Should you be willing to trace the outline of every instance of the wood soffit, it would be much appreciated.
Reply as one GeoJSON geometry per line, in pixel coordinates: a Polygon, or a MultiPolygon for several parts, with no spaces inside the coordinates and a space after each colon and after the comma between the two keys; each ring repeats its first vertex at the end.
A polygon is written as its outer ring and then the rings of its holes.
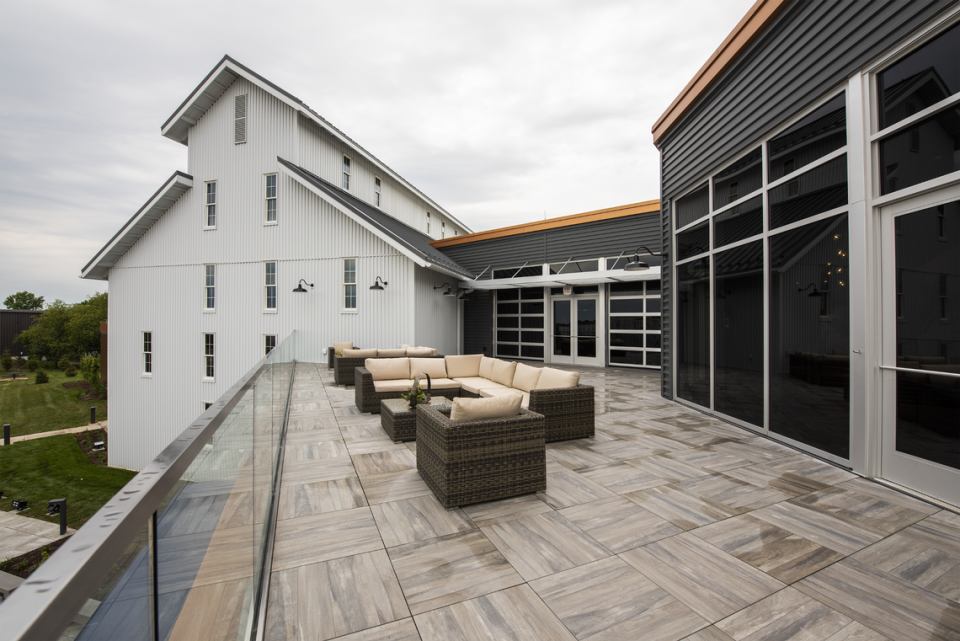
{"type": "Polygon", "coordinates": [[[560,228],[581,224],[597,222],[629,216],[660,212],[660,200],[650,200],[616,207],[543,220],[447,238],[430,242],[433,247],[441,248],[523,234],[560,228]]]}
{"type": "Polygon", "coordinates": [[[750,44],[789,2],[789,0],[757,0],[751,8],[678,96],[654,124],[652,129],[654,145],[657,145],[674,125],[686,114],[713,83],[734,61],[743,49],[750,44]]]}

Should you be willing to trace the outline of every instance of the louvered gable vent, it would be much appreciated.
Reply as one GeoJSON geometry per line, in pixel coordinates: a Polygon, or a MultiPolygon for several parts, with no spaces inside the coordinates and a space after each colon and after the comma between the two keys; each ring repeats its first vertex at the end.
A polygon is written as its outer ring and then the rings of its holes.
{"type": "Polygon", "coordinates": [[[235,144],[246,143],[246,114],[247,94],[235,95],[235,144]]]}

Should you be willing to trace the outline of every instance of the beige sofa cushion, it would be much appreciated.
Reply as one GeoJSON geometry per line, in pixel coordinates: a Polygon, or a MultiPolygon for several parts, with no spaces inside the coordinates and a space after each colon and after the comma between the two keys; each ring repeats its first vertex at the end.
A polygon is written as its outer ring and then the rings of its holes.
{"type": "Polygon", "coordinates": [[[569,372],[547,367],[542,368],[540,376],[535,389],[548,389],[576,387],[579,381],[579,372],[569,372]]]}
{"type": "Polygon", "coordinates": [[[341,351],[345,349],[354,349],[353,342],[333,342],[333,348],[335,352],[341,351]]]}
{"type": "Polygon", "coordinates": [[[485,378],[479,377],[459,377],[455,379],[460,385],[462,389],[474,394],[479,394],[481,389],[498,388],[505,388],[505,386],[485,378]]]}
{"type": "Polygon", "coordinates": [[[527,393],[536,386],[541,374],[541,368],[533,367],[522,364],[517,364],[512,385],[512,387],[527,393]]]}
{"type": "Polygon", "coordinates": [[[410,359],[406,358],[368,358],[365,362],[365,367],[372,375],[373,381],[380,381],[400,379],[410,380],[410,359]]]}
{"type": "Polygon", "coordinates": [[[448,376],[452,378],[465,377],[478,377],[482,355],[449,355],[445,357],[447,372],[448,376]]]}
{"type": "MultiPolygon", "coordinates": [[[[410,358],[410,378],[415,378],[417,374],[422,372],[427,374],[434,379],[448,377],[444,359],[436,358],[410,358]]],[[[427,384],[424,378],[423,385],[427,384]]]]}
{"type": "Polygon", "coordinates": [[[374,358],[378,356],[378,349],[344,349],[342,355],[343,357],[354,358],[374,358]]]}
{"type": "Polygon", "coordinates": [[[450,417],[452,421],[473,421],[488,420],[515,416],[519,413],[522,399],[519,394],[513,393],[508,395],[486,398],[471,399],[467,398],[454,398],[450,417]]]}
{"type": "Polygon", "coordinates": [[[378,357],[383,358],[391,358],[406,357],[406,349],[378,349],[378,357]]]}
{"type": "Polygon", "coordinates": [[[405,350],[408,349],[415,347],[409,344],[401,344],[399,347],[405,350]]]}
{"type": "Polygon", "coordinates": [[[508,387],[512,386],[512,385],[517,363],[506,361],[498,360],[493,364],[492,379],[493,381],[508,387]]]}
{"type": "Polygon", "coordinates": [[[525,408],[529,408],[530,393],[522,392],[515,388],[489,388],[487,389],[482,389],[479,393],[481,397],[493,397],[509,395],[521,395],[522,399],[521,403],[521,407],[525,408]]]}
{"type": "Polygon", "coordinates": [[[493,363],[499,359],[490,358],[482,355],[478,375],[483,378],[493,380],[493,363]]]}
{"type": "MultiPolygon", "coordinates": [[[[433,390],[446,389],[456,389],[461,388],[461,384],[458,382],[449,378],[431,378],[431,385],[433,390]]],[[[425,378],[421,380],[422,387],[426,388],[426,380],[425,378]]]]}
{"type": "Polygon", "coordinates": [[[395,379],[393,380],[384,380],[374,381],[374,388],[376,392],[406,392],[412,387],[412,381],[408,379],[395,379]]]}
{"type": "Polygon", "coordinates": [[[418,347],[414,348],[408,348],[406,351],[407,356],[430,356],[436,354],[436,350],[429,348],[418,347]]]}

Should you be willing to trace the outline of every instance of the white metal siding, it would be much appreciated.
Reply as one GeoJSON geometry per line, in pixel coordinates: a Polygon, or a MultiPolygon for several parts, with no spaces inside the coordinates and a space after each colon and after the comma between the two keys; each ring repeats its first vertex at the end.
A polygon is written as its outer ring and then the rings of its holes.
{"type": "Polygon", "coordinates": [[[417,318],[416,322],[415,345],[434,347],[442,354],[458,354],[458,319],[457,312],[460,302],[454,297],[442,296],[446,288],[434,290],[434,287],[447,283],[457,290],[457,281],[431,270],[415,267],[415,294],[417,318]]]}

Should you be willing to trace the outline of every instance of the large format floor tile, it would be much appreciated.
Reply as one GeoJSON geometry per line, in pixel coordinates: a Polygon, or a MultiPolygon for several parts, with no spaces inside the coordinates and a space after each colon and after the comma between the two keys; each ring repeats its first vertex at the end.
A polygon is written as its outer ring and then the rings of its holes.
{"type": "Polygon", "coordinates": [[[466,531],[475,528],[473,523],[461,509],[446,510],[433,495],[430,494],[414,498],[376,504],[370,507],[386,547],[390,548],[400,545],[466,531]]]}
{"type": "Polygon", "coordinates": [[[558,512],[612,552],[618,553],[644,545],[680,533],[682,529],[626,499],[615,497],[563,509],[558,512]]]}
{"type": "Polygon", "coordinates": [[[383,543],[369,507],[363,507],[279,521],[277,525],[272,567],[274,571],[371,551],[383,548],[383,543]]]}

